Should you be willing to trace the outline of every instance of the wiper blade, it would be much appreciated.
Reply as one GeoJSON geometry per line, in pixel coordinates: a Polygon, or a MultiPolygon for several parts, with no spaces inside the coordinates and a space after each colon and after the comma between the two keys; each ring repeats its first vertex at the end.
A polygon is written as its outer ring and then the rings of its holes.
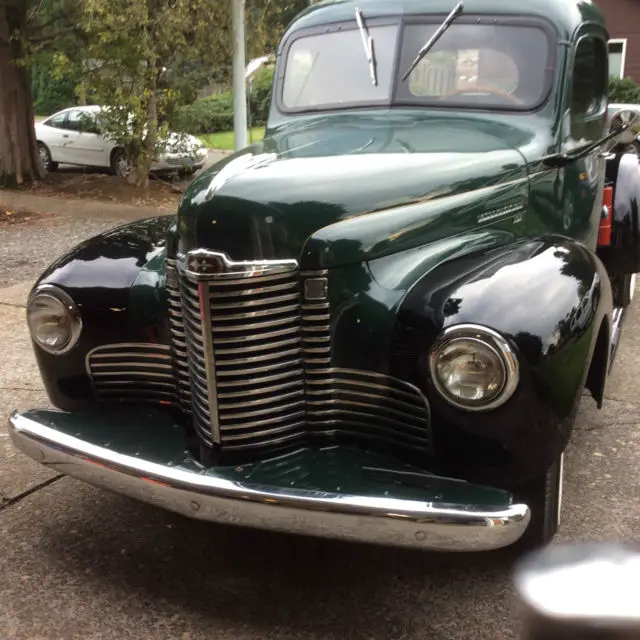
{"type": "Polygon", "coordinates": [[[420,50],[402,78],[404,82],[410,74],[431,49],[449,27],[454,20],[464,11],[464,4],[461,0],[456,6],[434,34],[424,46],[420,50]]]}
{"type": "Polygon", "coordinates": [[[355,13],[356,20],[358,25],[370,70],[372,81],[374,86],[378,86],[377,76],[375,50],[374,49],[374,42],[370,35],[368,30],[364,23],[364,17],[360,8],[356,8],[355,13]]]}

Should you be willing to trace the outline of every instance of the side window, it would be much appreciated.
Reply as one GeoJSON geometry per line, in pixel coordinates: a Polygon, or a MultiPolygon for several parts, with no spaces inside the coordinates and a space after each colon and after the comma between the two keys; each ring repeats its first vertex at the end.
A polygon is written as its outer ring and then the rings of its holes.
{"type": "Polygon", "coordinates": [[[64,122],[66,117],[66,113],[62,113],[55,116],[47,120],[44,124],[51,127],[58,128],[64,128],[64,122]]]}
{"type": "Polygon", "coordinates": [[[587,36],[580,40],[575,51],[572,85],[572,99],[571,110],[573,119],[579,119],[600,114],[605,110],[607,99],[608,73],[608,55],[607,46],[604,40],[593,36],[587,36]]]}
{"type": "Polygon", "coordinates": [[[69,112],[68,120],[66,128],[75,131],[81,131],[84,119],[84,115],[82,111],[76,109],[69,112]]]}

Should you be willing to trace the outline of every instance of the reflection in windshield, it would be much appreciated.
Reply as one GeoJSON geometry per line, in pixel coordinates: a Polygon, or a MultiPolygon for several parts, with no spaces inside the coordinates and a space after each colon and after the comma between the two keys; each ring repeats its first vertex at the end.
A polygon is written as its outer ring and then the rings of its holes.
{"type": "Polygon", "coordinates": [[[537,26],[463,22],[463,15],[445,31],[415,66],[404,82],[401,77],[415,59],[426,41],[432,40],[440,24],[413,23],[406,26],[402,35],[402,51],[396,62],[395,53],[400,30],[399,25],[366,25],[370,38],[376,42],[375,68],[378,84],[371,83],[371,77],[363,72],[363,43],[355,20],[350,28],[304,36],[295,40],[288,49],[282,95],[284,109],[316,110],[355,106],[406,104],[463,108],[530,109],[537,107],[545,98],[553,71],[553,51],[546,33],[537,26]]]}
{"type": "Polygon", "coordinates": [[[376,42],[377,84],[373,84],[369,75],[362,72],[362,42],[357,28],[335,32],[303,37],[293,42],[288,53],[282,99],[285,109],[318,108],[357,103],[369,103],[374,104],[390,100],[394,56],[398,34],[398,26],[387,26],[369,27],[370,37],[376,42]]]}
{"type": "Polygon", "coordinates": [[[402,80],[405,81],[411,73],[433,47],[439,39],[450,26],[457,17],[463,13],[464,7],[463,2],[460,1],[440,26],[437,30],[421,48],[418,52],[406,71],[402,77],[402,80]]]}
{"type": "MultiPolygon", "coordinates": [[[[398,99],[414,102],[439,101],[465,106],[508,108],[513,106],[529,108],[537,106],[542,100],[549,84],[550,50],[545,32],[536,27],[520,26],[456,24],[448,30],[414,70],[405,83],[401,83],[398,99]]],[[[424,36],[424,28],[417,25],[411,25],[406,28],[404,38],[405,44],[404,59],[410,59],[413,47],[418,48],[424,36]]]]}

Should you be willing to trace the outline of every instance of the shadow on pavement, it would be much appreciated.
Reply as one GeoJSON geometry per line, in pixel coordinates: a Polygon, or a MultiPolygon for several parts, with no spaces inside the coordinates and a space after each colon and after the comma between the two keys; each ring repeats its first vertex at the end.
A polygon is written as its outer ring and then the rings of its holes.
{"type": "MultiPolygon", "coordinates": [[[[64,517],[43,526],[38,555],[48,574],[75,576],[91,591],[101,588],[124,590],[127,598],[211,621],[216,630],[250,628],[257,638],[265,638],[280,629],[284,637],[361,638],[411,638],[466,637],[465,632],[482,626],[477,611],[487,608],[480,619],[494,618],[496,608],[508,619],[511,555],[506,551],[482,554],[437,554],[344,543],[201,523],[84,486],[81,498],[64,517]],[[424,633],[447,628],[446,635],[424,633]],[[87,580],[99,583],[92,587],[87,580]]],[[[507,637],[502,614],[496,620],[500,633],[493,637],[507,637]]],[[[79,483],[75,483],[74,492],[79,497],[79,483]]],[[[67,480],[55,485],[59,491],[67,480]]]]}

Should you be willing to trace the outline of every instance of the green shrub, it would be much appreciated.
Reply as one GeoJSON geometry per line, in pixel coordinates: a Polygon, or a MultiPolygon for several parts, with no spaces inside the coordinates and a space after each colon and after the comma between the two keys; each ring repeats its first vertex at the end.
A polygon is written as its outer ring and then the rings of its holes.
{"type": "Polygon", "coordinates": [[[640,104],[640,86],[632,79],[628,77],[622,78],[611,77],[609,83],[609,103],[616,103],[640,104]]]}
{"type": "MultiPolygon", "coordinates": [[[[173,117],[172,127],[176,130],[196,135],[229,131],[233,130],[233,95],[231,91],[201,99],[177,109],[173,117]]],[[[253,77],[252,89],[250,97],[250,104],[251,126],[263,126],[268,119],[271,97],[271,85],[273,77],[273,69],[264,69],[253,77]]]]}
{"type": "Polygon", "coordinates": [[[272,68],[265,68],[253,77],[252,89],[250,98],[252,126],[263,126],[267,123],[271,101],[271,96],[274,71],[272,68]]]}
{"type": "Polygon", "coordinates": [[[60,76],[53,73],[53,65],[47,61],[35,66],[32,71],[32,83],[34,106],[35,113],[41,115],[50,115],[65,108],[73,106],[77,103],[75,91],[77,79],[72,76],[60,76]]]}
{"type": "Polygon", "coordinates": [[[233,99],[231,91],[199,100],[176,110],[174,128],[178,130],[187,132],[195,135],[233,129],[233,99]]]}

